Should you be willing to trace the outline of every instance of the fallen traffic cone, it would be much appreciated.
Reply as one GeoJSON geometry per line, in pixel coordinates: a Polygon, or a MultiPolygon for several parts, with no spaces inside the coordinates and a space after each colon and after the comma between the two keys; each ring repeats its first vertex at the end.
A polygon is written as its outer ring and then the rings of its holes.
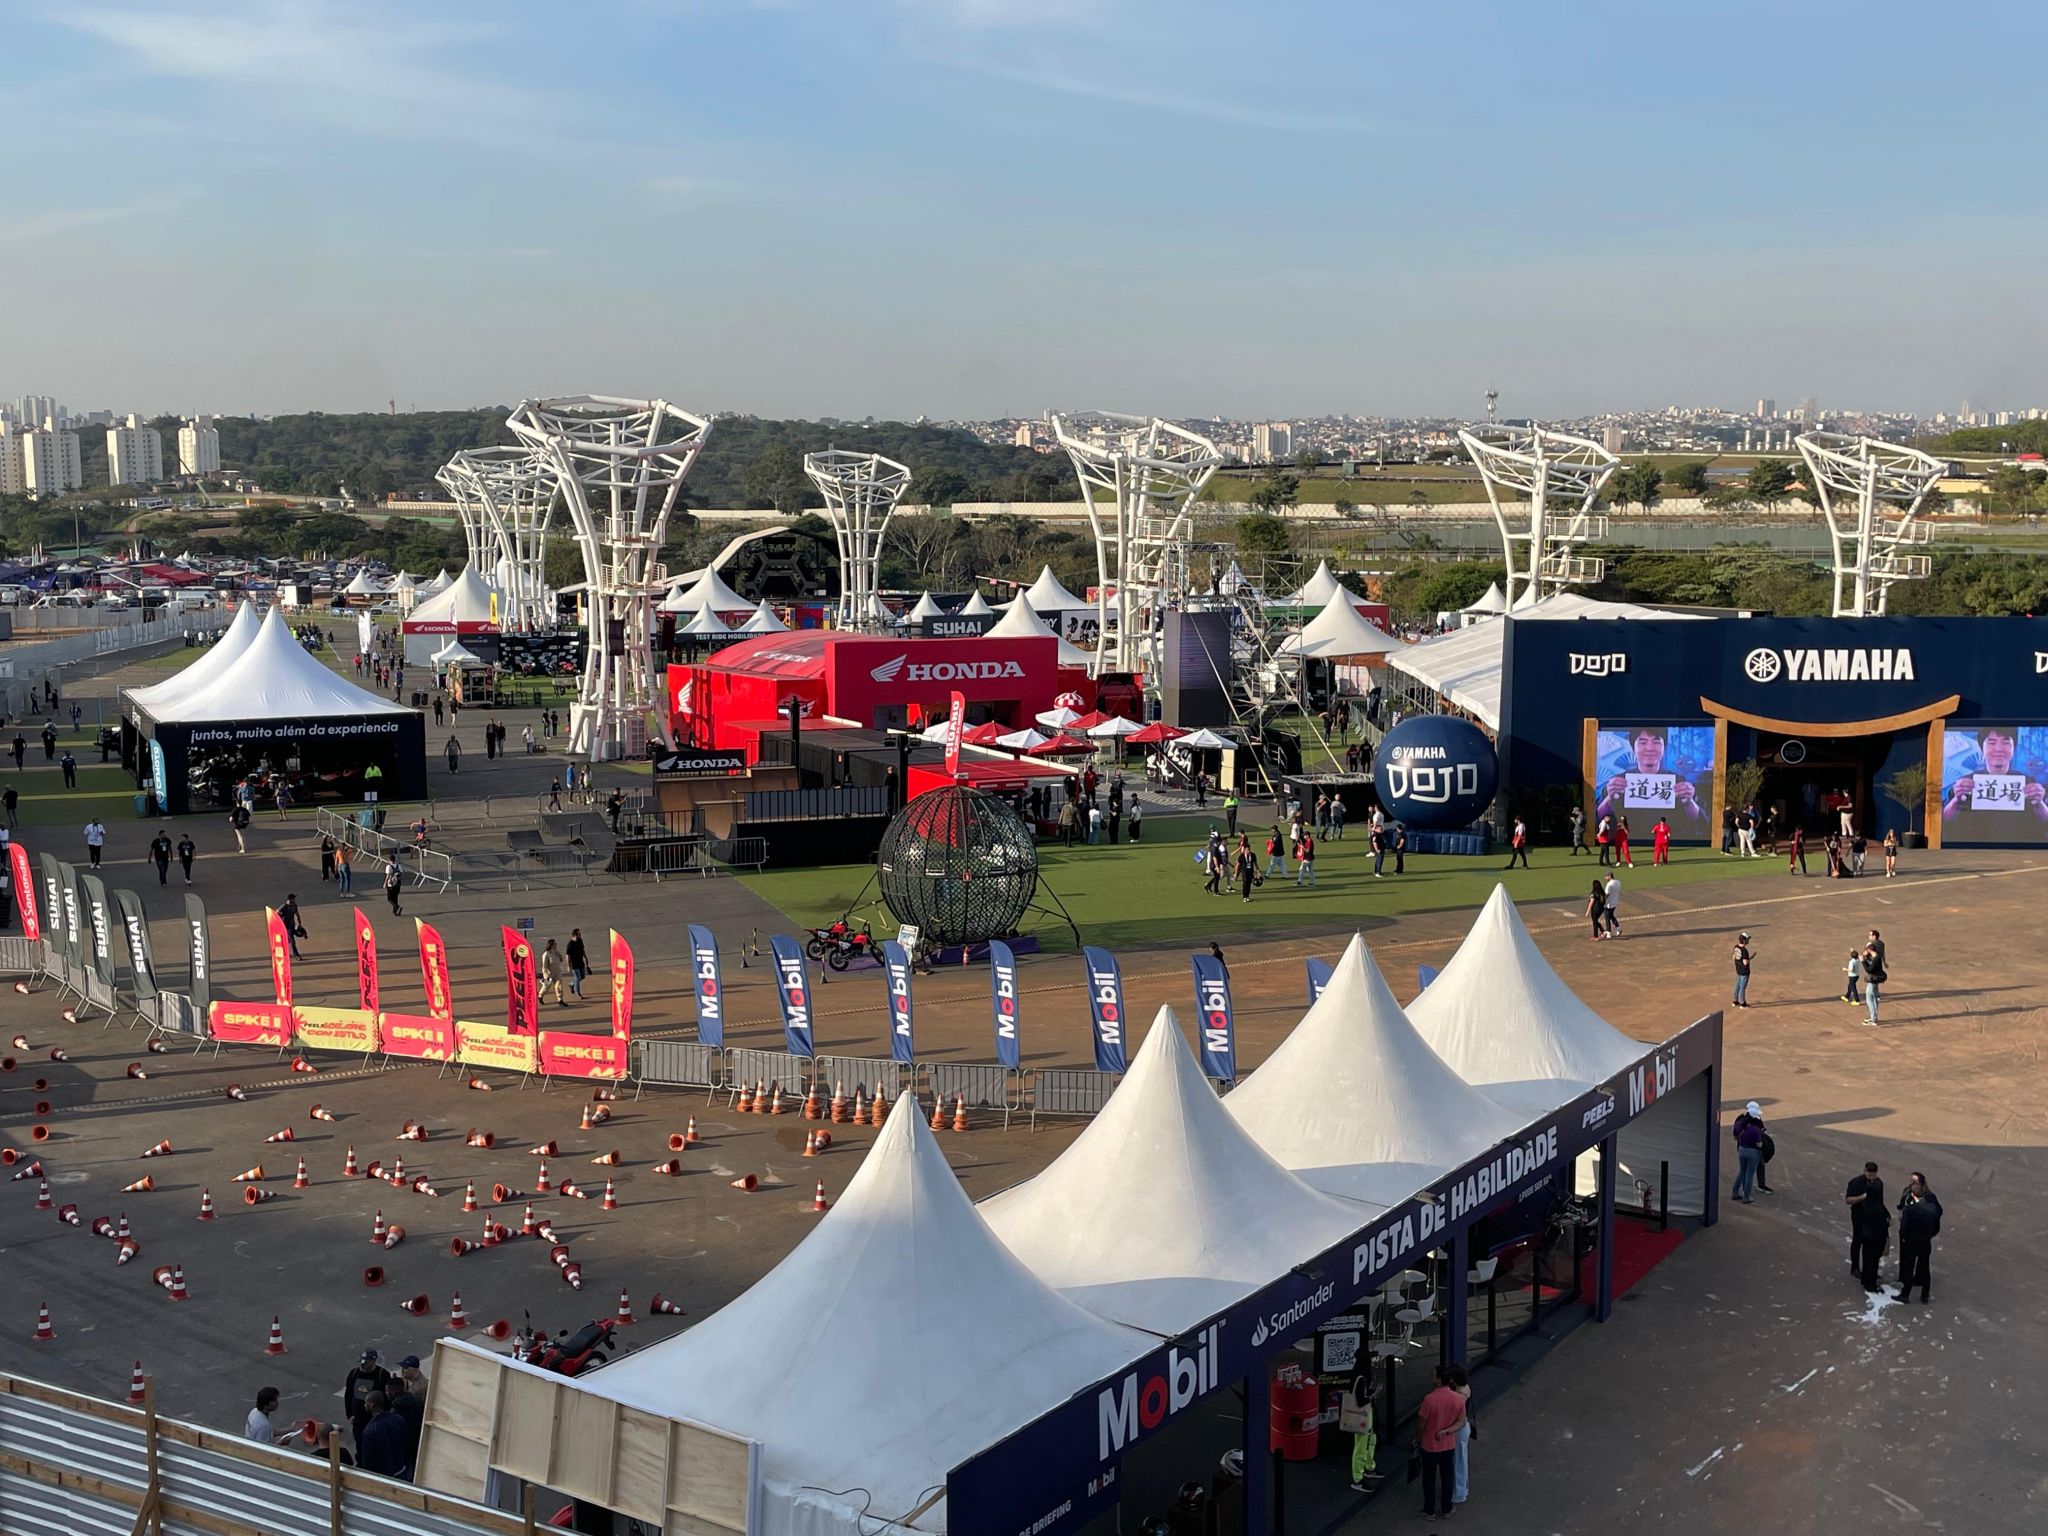
{"type": "Polygon", "coordinates": [[[286,1127],[264,1138],[264,1144],[291,1142],[296,1138],[294,1132],[291,1127],[286,1127]]]}
{"type": "Polygon", "coordinates": [[[829,1203],[826,1198],[824,1183],[820,1180],[816,1183],[813,1201],[809,1209],[814,1212],[824,1212],[829,1210],[829,1203]]]}
{"type": "Polygon", "coordinates": [[[458,1236],[450,1240],[449,1250],[452,1256],[459,1258],[482,1247],[481,1243],[462,1238],[458,1236]]]}
{"type": "Polygon", "coordinates": [[[363,1282],[366,1287],[377,1287],[383,1284],[385,1277],[385,1270],[380,1266],[369,1266],[363,1270],[363,1282]]]}
{"type": "Polygon", "coordinates": [[[493,1086],[478,1076],[470,1076],[467,1082],[467,1086],[470,1090],[488,1092],[493,1091],[493,1086]]]}
{"type": "Polygon", "coordinates": [[[414,1193],[434,1197],[439,1197],[439,1191],[432,1183],[428,1176],[420,1175],[411,1180],[410,1187],[414,1193]]]}
{"type": "Polygon", "coordinates": [[[258,1164],[240,1174],[233,1176],[231,1182],[241,1182],[246,1183],[259,1182],[265,1179],[266,1175],[262,1165],[258,1164]]]}
{"type": "Polygon", "coordinates": [[[68,1203],[59,1207],[57,1213],[61,1222],[76,1226],[83,1225],[75,1203],[68,1203]]]}
{"type": "Polygon", "coordinates": [[[342,1174],[344,1178],[354,1178],[360,1175],[355,1153],[351,1145],[347,1150],[342,1174]]]}
{"type": "Polygon", "coordinates": [[[618,1204],[615,1194],[613,1180],[608,1177],[606,1181],[601,1203],[601,1210],[612,1211],[618,1209],[618,1204]]]}
{"type": "Polygon", "coordinates": [[[460,1330],[470,1327],[459,1292],[455,1292],[452,1297],[451,1308],[447,1326],[451,1329],[460,1330]]]}
{"type": "Polygon", "coordinates": [[[679,1152],[685,1150],[689,1143],[687,1136],[683,1133],[672,1133],[668,1139],[668,1149],[672,1152],[679,1152]]]}
{"type": "Polygon", "coordinates": [[[126,1070],[126,1075],[129,1079],[138,1080],[147,1080],[149,1075],[141,1066],[139,1062],[128,1063],[126,1070]]]}
{"type": "Polygon", "coordinates": [[[806,1132],[802,1156],[809,1158],[817,1156],[816,1137],[815,1132],[806,1132]]]}
{"type": "Polygon", "coordinates": [[[49,1054],[49,1061],[60,1063],[68,1061],[68,1053],[60,1048],[53,1048],[49,1054]]]}
{"type": "Polygon", "coordinates": [[[145,1377],[139,1359],[134,1365],[130,1389],[125,1401],[132,1406],[144,1403],[147,1395],[145,1377]]]}
{"type": "Polygon", "coordinates": [[[172,1282],[173,1270],[171,1266],[165,1265],[158,1265],[152,1272],[152,1281],[168,1290],[172,1282]]]}
{"type": "Polygon", "coordinates": [[[538,1174],[535,1187],[537,1192],[545,1193],[549,1191],[551,1187],[546,1161],[542,1161],[539,1166],[538,1174]]]}
{"type": "Polygon", "coordinates": [[[495,1204],[504,1204],[516,1200],[521,1200],[525,1198],[524,1193],[500,1183],[493,1185],[493,1199],[495,1204]]]}
{"type": "Polygon", "coordinates": [[[139,1245],[133,1238],[124,1238],[119,1240],[117,1248],[117,1267],[127,1265],[139,1252],[139,1245]]]}
{"type": "Polygon", "coordinates": [[[406,1230],[401,1224],[392,1223],[388,1226],[382,1245],[388,1250],[396,1247],[404,1241],[406,1234],[406,1230]]]}
{"type": "Polygon", "coordinates": [[[110,1239],[116,1236],[114,1224],[110,1219],[102,1217],[93,1219],[90,1230],[95,1235],[110,1239]]]}
{"type": "Polygon", "coordinates": [[[847,1104],[843,1090],[843,1082],[835,1080],[830,1103],[830,1119],[832,1123],[846,1123],[847,1104]]]}
{"type": "Polygon", "coordinates": [[[183,1302],[190,1299],[181,1264],[174,1266],[169,1291],[169,1299],[175,1302],[183,1302]]]}
{"type": "Polygon", "coordinates": [[[386,1234],[386,1224],[379,1209],[374,1216],[371,1240],[375,1245],[382,1245],[386,1234]]]}
{"type": "Polygon", "coordinates": [[[730,1187],[747,1192],[752,1192],[758,1189],[758,1179],[757,1175],[750,1173],[731,1181],[730,1187]]]}
{"type": "Polygon", "coordinates": [[[489,1131],[482,1131],[472,1128],[467,1134],[465,1145],[472,1148],[491,1149],[494,1144],[494,1134],[489,1131]]]}
{"type": "Polygon", "coordinates": [[[10,1147],[0,1149],[0,1166],[12,1167],[18,1160],[20,1155],[17,1149],[10,1147]]]}
{"type": "Polygon", "coordinates": [[[50,1194],[48,1180],[40,1181],[38,1199],[34,1209],[40,1211],[46,1211],[54,1209],[50,1194]]]}
{"type": "Polygon", "coordinates": [[[531,1235],[552,1244],[560,1241],[553,1229],[549,1218],[542,1217],[536,1224],[531,1235]]]}
{"type": "Polygon", "coordinates": [[[148,1053],[155,1054],[162,1054],[168,1051],[167,1045],[160,1039],[153,1037],[146,1042],[145,1048],[148,1053]]]}
{"type": "Polygon", "coordinates": [[[740,1086],[735,1108],[736,1112],[744,1114],[752,1112],[753,1098],[751,1089],[743,1082],[740,1086]]]}
{"type": "Polygon", "coordinates": [[[653,1165],[651,1171],[659,1175],[672,1176],[679,1176],[683,1171],[683,1165],[679,1159],[672,1158],[664,1162],[653,1165]]]}
{"type": "Polygon", "coordinates": [[[284,1344],[280,1318],[274,1315],[270,1330],[269,1340],[265,1348],[265,1354],[276,1356],[287,1352],[284,1344]]]}
{"type": "Polygon", "coordinates": [[[43,1174],[43,1165],[38,1161],[33,1161],[22,1167],[12,1175],[10,1182],[34,1178],[41,1178],[43,1174]]]}
{"type": "Polygon", "coordinates": [[[617,1093],[613,1090],[600,1086],[595,1086],[592,1091],[592,1100],[596,1102],[611,1102],[617,1100],[617,1093]]]}
{"type": "Polygon", "coordinates": [[[474,1183],[470,1182],[466,1184],[464,1200],[461,1208],[464,1213],[473,1213],[479,1209],[476,1199],[474,1183]]]}
{"type": "Polygon", "coordinates": [[[32,1341],[43,1342],[54,1341],[55,1335],[47,1303],[43,1303],[39,1309],[39,1317],[36,1329],[32,1336],[32,1341]]]}
{"type": "Polygon", "coordinates": [[[966,1132],[969,1128],[969,1122],[963,1094],[956,1093],[953,1116],[951,1122],[951,1130],[955,1132],[966,1132]]]}
{"type": "Polygon", "coordinates": [[[210,1195],[210,1190],[203,1188],[200,1208],[197,1219],[204,1221],[212,1221],[216,1219],[216,1215],[210,1195]]]}
{"type": "Polygon", "coordinates": [[[935,1096],[934,1106],[928,1123],[930,1129],[936,1132],[944,1130],[946,1126],[943,1095],[935,1096]]]}
{"type": "Polygon", "coordinates": [[[622,1287],[619,1297],[617,1312],[614,1321],[616,1325],[630,1325],[636,1322],[631,1309],[628,1291],[622,1287]]]}
{"type": "Polygon", "coordinates": [[[33,1106],[33,1114],[38,1117],[48,1117],[52,1112],[53,1107],[49,1100],[37,1100],[33,1106]]]}
{"type": "Polygon", "coordinates": [[[290,1067],[291,1072],[302,1074],[315,1074],[319,1071],[316,1066],[308,1061],[302,1056],[295,1056],[292,1061],[290,1067]]]}
{"type": "Polygon", "coordinates": [[[612,1150],[589,1161],[592,1166],[614,1167],[620,1164],[620,1155],[617,1149],[612,1150]]]}
{"type": "Polygon", "coordinates": [[[816,1134],[816,1147],[821,1154],[832,1145],[833,1139],[829,1131],[821,1129],[816,1134]]]}
{"type": "Polygon", "coordinates": [[[494,1340],[502,1340],[509,1337],[511,1331],[509,1321],[505,1319],[499,1319],[486,1327],[483,1331],[484,1335],[494,1340]]]}
{"type": "Polygon", "coordinates": [[[522,1224],[520,1229],[521,1235],[531,1236],[537,1232],[538,1228],[533,1210],[530,1204],[524,1207],[522,1224]]]}
{"type": "Polygon", "coordinates": [[[424,1315],[429,1308],[430,1302],[427,1294],[421,1293],[401,1303],[401,1308],[415,1316],[424,1315]]]}
{"type": "Polygon", "coordinates": [[[541,1158],[545,1158],[559,1155],[559,1149],[557,1144],[553,1139],[543,1144],[529,1149],[530,1154],[541,1158]]]}
{"type": "Polygon", "coordinates": [[[152,1175],[147,1175],[123,1187],[122,1192],[152,1192],[155,1188],[152,1175]]]}
{"type": "Polygon", "coordinates": [[[17,1058],[9,1057],[0,1058],[0,1072],[11,1073],[17,1069],[17,1058]]]}
{"type": "Polygon", "coordinates": [[[304,1158],[300,1156],[297,1160],[297,1165],[292,1187],[296,1189],[302,1189],[310,1187],[310,1179],[308,1175],[304,1158]]]}
{"type": "Polygon", "coordinates": [[[51,1133],[48,1126],[41,1124],[36,1124],[31,1127],[30,1140],[38,1144],[47,1142],[50,1138],[51,1133]]]}
{"type": "Polygon", "coordinates": [[[329,1122],[335,1122],[338,1117],[318,1104],[314,1104],[309,1111],[309,1118],[329,1122]]]}
{"type": "Polygon", "coordinates": [[[16,1034],[10,1042],[13,1048],[19,1050],[26,1050],[31,1049],[28,1038],[24,1035],[16,1034]]]}
{"type": "Polygon", "coordinates": [[[429,1134],[426,1127],[415,1122],[407,1120],[395,1139],[414,1141],[426,1141],[429,1134]]]}
{"type": "Polygon", "coordinates": [[[573,1180],[564,1179],[558,1187],[558,1193],[562,1196],[586,1200],[590,1198],[589,1193],[575,1184],[573,1180]]]}
{"type": "Polygon", "coordinates": [[[245,1187],[243,1197],[245,1204],[251,1206],[278,1198],[277,1192],[265,1190],[253,1184],[245,1187]]]}
{"type": "Polygon", "coordinates": [[[650,1313],[656,1315],[684,1315],[686,1310],[666,1300],[660,1292],[656,1292],[650,1304],[650,1313]]]}
{"type": "Polygon", "coordinates": [[[512,1234],[509,1228],[487,1217],[482,1230],[482,1245],[486,1247],[499,1245],[509,1240],[512,1234]]]}
{"type": "Polygon", "coordinates": [[[246,1101],[247,1095],[239,1084],[229,1084],[224,1091],[227,1098],[233,1101],[246,1101]]]}
{"type": "Polygon", "coordinates": [[[810,1121],[818,1121],[822,1119],[824,1112],[821,1083],[814,1078],[804,1101],[803,1118],[810,1121]]]}

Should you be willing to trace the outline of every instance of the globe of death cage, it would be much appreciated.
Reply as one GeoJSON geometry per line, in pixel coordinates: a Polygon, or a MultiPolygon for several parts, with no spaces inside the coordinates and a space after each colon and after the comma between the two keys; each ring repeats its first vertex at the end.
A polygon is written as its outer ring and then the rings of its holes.
{"type": "Polygon", "coordinates": [[[1479,726],[1454,716],[1420,715],[1400,721],[1385,735],[1374,764],[1374,781],[1379,801],[1387,813],[1412,828],[1438,830],[1462,828],[1477,820],[1492,802],[1498,785],[1498,761],[1493,744],[1479,726]]]}
{"type": "Polygon", "coordinates": [[[924,938],[944,944],[974,943],[1013,934],[1035,895],[1038,881],[1037,853],[1031,831],[1002,798],[954,785],[917,796],[893,818],[882,837],[877,856],[879,884],[885,904],[899,923],[916,925],[924,938]]]}

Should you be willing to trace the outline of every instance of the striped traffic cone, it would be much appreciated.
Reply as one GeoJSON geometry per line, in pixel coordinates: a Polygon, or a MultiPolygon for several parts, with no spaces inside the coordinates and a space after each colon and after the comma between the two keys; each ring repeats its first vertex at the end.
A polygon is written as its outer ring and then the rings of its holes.
{"type": "Polygon", "coordinates": [[[589,1194],[572,1180],[566,1179],[559,1184],[557,1192],[562,1196],[586,1200],[590,1198],[589,1194]]]}
{"type": "Polygon", "coordinates": [[[698,1133],[696,1116],[692,1115],[688,1118],[684,1135],[685,1148],[699,1144],[700,1138],[698,1133]]]}
{"type": "Polygon", "coordinates": [[[200,1207],[197,1219],[203,1221],[212,1221],[216,1219],[216,1215],[210,1195],[210,1189],[203,1188],[200,1207]]]}
{"type": "Polygon", "coordinates": [[[551,1187],[546,1161],[541,1161],[535,1186],[536,1192],[545,1193],[549,1191],[551,1187]]]}
{"type": "Polygon", "coordinates": [[[684,1315],[684,1309],[666,1300],[661,1293],[656,1292],[650,1304],[650,1313],[660,1315],[684,1315]]]}
{"type": "Polygon", "coordinates": [[[263,1166],[259,1164],[232,1177],[231,1182],[244,1183],[262,1182],[266,1176],[263,1166]]]}
{"type": "Polygon", "coordinates": [[[467,1135],[465,1143],[467,1147],[482,1149],[491,1149],[494,1144],[494,1134],[490,1131],[471,1128],[467,1135]]]}
{"type": "Polygon", "coordinates": [[[680,1176],[684,1170],[682,1162],[678,1159],[672,1158],[653,1165],[650,1171],[659,1175],[672,1176],[680,1176]]]}
{"type": "Polygon", "coordinates": [[[334,1114],[324,1108],[319,1104],[314,1104],[309,1111],[309,1118],[329,1122],[334,1122],[338,1119],[334,1114]]]}
{"type": "Polygon", "coordinates": [[[521,1235],[528,1236],[535,1235],[538,1229],[533,1209],[529,1203],[524,1208],[523,1220],[520,1230],[521,1235]]]}
{"type": "Polygon", "coordinates": [[[457,1236],[450,1240],[449,1250],[452,1256],[461,1257],[482,1247],[481,1243],[457,1236]]]}
{"type": "Polygon", "coordinates": [[[557,1143],[552,1139],[547,1142],[538,1146],[528,1149],[530,1154],[544,1159],[548,1157],[559,1155],[559,1148],[557,1143]]]}
{"type": "Polygon", "coordinates": [[[252,1206],[278,1198],[277,1192],[267,1190],[253,1184],[245,1187],[243,1197],[246,1205],[252,1206]]]}
{"type": "Polygon", "coordinates": [[[351,1144],[347,1149],[342,1176],[346,1178],[354,1178],[359,1176],[360,1172],[354,1150],[351,1144]]]}
{"type": "Polygon", "coordinates": [[[149,1158],[170,1155],[172,1151],[172,1143],[167,1139],[163,1139],[139,1155],[144,1158],[149,1158]]]}
{"type": "Polygon", "coordinates": [[[56,1336],[52,1324],[50,1312],[46,1302],[39,1307],[39,1317],[36,1329],[32,1336],[32,1340],[38,1342],[54,1341],[56,1336]]]}
{"type": "Polygon", "coordinates": [[[464,1309],[459,1291],[453,1294],[447,1327],[454,1330],[467,1329],[470,1325],[464,1309]]]}
{"type": "Polygon", "coordinates": [[[171,1282],[168,1288],[169,1299],[175,1302],[183,1302],[191,1299],[187,1287],[181,1264],[173,1266],[171,1282]]]}
{"type": "Polygon", "coordinates": [[[804,1100],[803,1118],[810,1121],[818,1121],[823,1118],[824,1110],[821,1083],[814,1077],[804,1100]]]}
{"type": "Polygon", "coordinates": [[[474,1182],[466,1183],[464,1200],[461,1209],[464,1213],[473,1213],[478,1210],[474,1182]]]}
{"type": "Polygon", "coordinates": [[[620,1165],[621,1159],[618,1149],[612,1149],[606,1153],[590,1159],[590,1165],[595,1166],[614,1167],[620,1165]]]}
{"type": "Polygon", "coordinates": [[[740,1086],[735,1107],[738,1113],[746,1114],[752,1112],[753,1100],[751,1089],[743,1082],[740,1086]]]}
{"type": "Polygon", "coordinates": [[[224,1091],[225,1095],[229,1100],[239,1102],[246,1101],[247,1095],[239,1084],[229,1084],[224,1091]]]}
{"type": "Polygon", "coordinates": [[[295,1134],[292,1128],[288,1126],[264,1138],[264,1143],[269,1144],[295,1141],[295,1134]]]}
{"type": "Polygon", "coordinates": [[[930,1129],[935,1132],[942,1131],[946,1128],[946,1121],[943,1096],[938,1094],[935,1098],[934,1104],[928,1124],[930,1129]]]}
{"type": "Polygon", "coordinates": [[[274,1315],[270,1330],[269,1340],[265,1348],[265,1353],[274,1356],[287,1352],[283,1339],[280,1317],[274,1315]]]}
{"type": "Polygon", "coordinates": [[[382,1245],[387,1249],[393,1249],[405,1240],[406,1230],[401,1224],[391,1223],[387,1228],[382,1245]]]}
{"type": "Polygon", "coordinates": [[[371,1241],[376,1245],[383,1245],[386,1233],[386,1225],[380,1209],[374,1215],[371,1241]]]}
{"type": "Polygon", "coordinates": [[[830,1119],[832,1123],[847,1123],[847,1103],[843,1089],[843,1082],[835,1080],[830,1103],[830,1119]]]}
{"type": "Polygon", "coordinates": [[[291,1072],[299,1074],[317,1074],[318,1068],[302,1056],[295,1056],[292,1061],[290,1067],[291,1072]]]}
{"type": "Polygon", "coordinates": [[[152,1192],[155,1188],[153,1176],[147,1175],[123,1187],[122,1192],[152,1192]]]}
{"type": "Polygon", "coordinates": [[[809,1209],[814,1212],[824,1212],[829,1210],[829,1203],[826,1198],[824,1184],[820,1179],[815,1186],[814,1199],[809,1209]]]}
{"type": "Polygon", "coordinates": [[[47,1211],[55,1209],[50,1193],[49,1183],[46,1179],[39,1182],[38,1200],[33,1208],[38,1211],[47,1211]]]}
{"type": "Polygon", "coordinates": [[[134,1365],[130,1389],[125,1400],[129,1405],[141,1405],[147,1397],[146,1381],[139,1359],[134,1365]]]}
{"type": "Polygon", "coordinates": [[[300,1156],[297,1160],[296,1171],[292,1187],[296,1189],[303,1189],[311,1186],[304,1158],[300,1156]]]}
{"type": "Polygon", "coordinates": [[[864,1086],[857,1083],[851,1113],[851,1123],[857,1125],[865,1124],[867,1119],[864,1086]]]}
{"type": "Polygon", "coordinates": [[[873,1127],[880,1128],[885,1124],[888,1110],[888,1100],[878,1087],[878,1091],[870,1102],[868,1123],[873,1127]]]}
{"type": "Polygon", "coordinates": [[[809,1158],[817,1157],[816,1138],[815,1132],[806,1132],[802,1156],[809,1158]]]}
{"type": "Polygon", "coordinates": [[[147,1080],[149,1076],[148,1072],[144,1070],[139,1062],[133,1062],[126,1065],[126,1076],[133,1080],[147,1080]]]}
{"type": "Polygon", "coordinates": [[[780,1115],[784,1113],[783,1094],[778,1082],[771,1084],[769,1115],[780,1115]]]}
{"type": "Polygon", "coordinates": [[[969,1122],[963,1094],[956,1093],[953,1116],[951,1122],[951,1130],[955,1132],[966,1132],[969,1128],[969,1122]]]}
{"type": "Polygon", "coordinates": [[[622,1287],[619,1296],[617,1312],[614,1321],[616,1325],[633,1325],[636,1321],[631,1309],[628,1291],[622,1287]]]}

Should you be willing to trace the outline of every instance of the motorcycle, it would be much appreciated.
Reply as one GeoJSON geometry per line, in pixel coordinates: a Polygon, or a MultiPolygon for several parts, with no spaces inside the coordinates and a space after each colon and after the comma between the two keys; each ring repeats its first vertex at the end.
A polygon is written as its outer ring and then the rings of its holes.
{"type": "Polygon", "coordinates": [[[606,1351],[616,1349],[614,1319],[598,1320],[588,1323],[571,1335],[566,1329],[551,1339],[545,1331],[534,1328],[529,1315],[525,1326],[513,1335],[512,1358],[545,1370],[573,1378],[600,1368],[612,1358],[606,1351]]]}
{"type": "Polygon", "coordinates": [[[855,925],[842,919],[824,928],[807,930],[810,936],[806,944],[806,952],[813,960],[823,960],[833,971],[845,971],[854,958],[875,954],[876,945],[868,924],[864,920],[855,925]]]}

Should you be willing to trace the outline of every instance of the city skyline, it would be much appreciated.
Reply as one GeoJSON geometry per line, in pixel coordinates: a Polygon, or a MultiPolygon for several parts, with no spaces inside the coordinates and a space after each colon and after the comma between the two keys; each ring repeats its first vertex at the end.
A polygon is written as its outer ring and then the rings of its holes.
{"type": "Polygon", "coordinates": [[[182,412],[454,408],[571,388],[661,395],[695,407],[767,415],[991,420],[1080,405],[1251,421],[1335,414],[1474,419],[1490,385],[1509,414],[1561,421],[1696,401],[1742,412],[1761,393],[1931,416],[1968,400],[2022,410],[2048,392],[2035,261],[2048,218],[2023,200],[1950,190],[2028,185],[2030,63],[2048,29],[2036,8],[1993,3],[1943,20],[1947,48],[1972,61],[1969,93],[1869,90],[1924,73],[1913,12],[1748,3],[1699,19],[1601,3],[1558,18],[1491,5],[1441,19],[1295,1],[1258,10],[1146,0],[635,0],[572,16],[531,4],[413,9],[374,0],[104,0],[56,12],[8,1],[14,47],[0,63],[0,123],[37,162],[146,168],[144,175],[36,178],[0,214],[0,246],[16,279],[3,315],[9,388],[97,402],[177,401],[182,412]]]}

